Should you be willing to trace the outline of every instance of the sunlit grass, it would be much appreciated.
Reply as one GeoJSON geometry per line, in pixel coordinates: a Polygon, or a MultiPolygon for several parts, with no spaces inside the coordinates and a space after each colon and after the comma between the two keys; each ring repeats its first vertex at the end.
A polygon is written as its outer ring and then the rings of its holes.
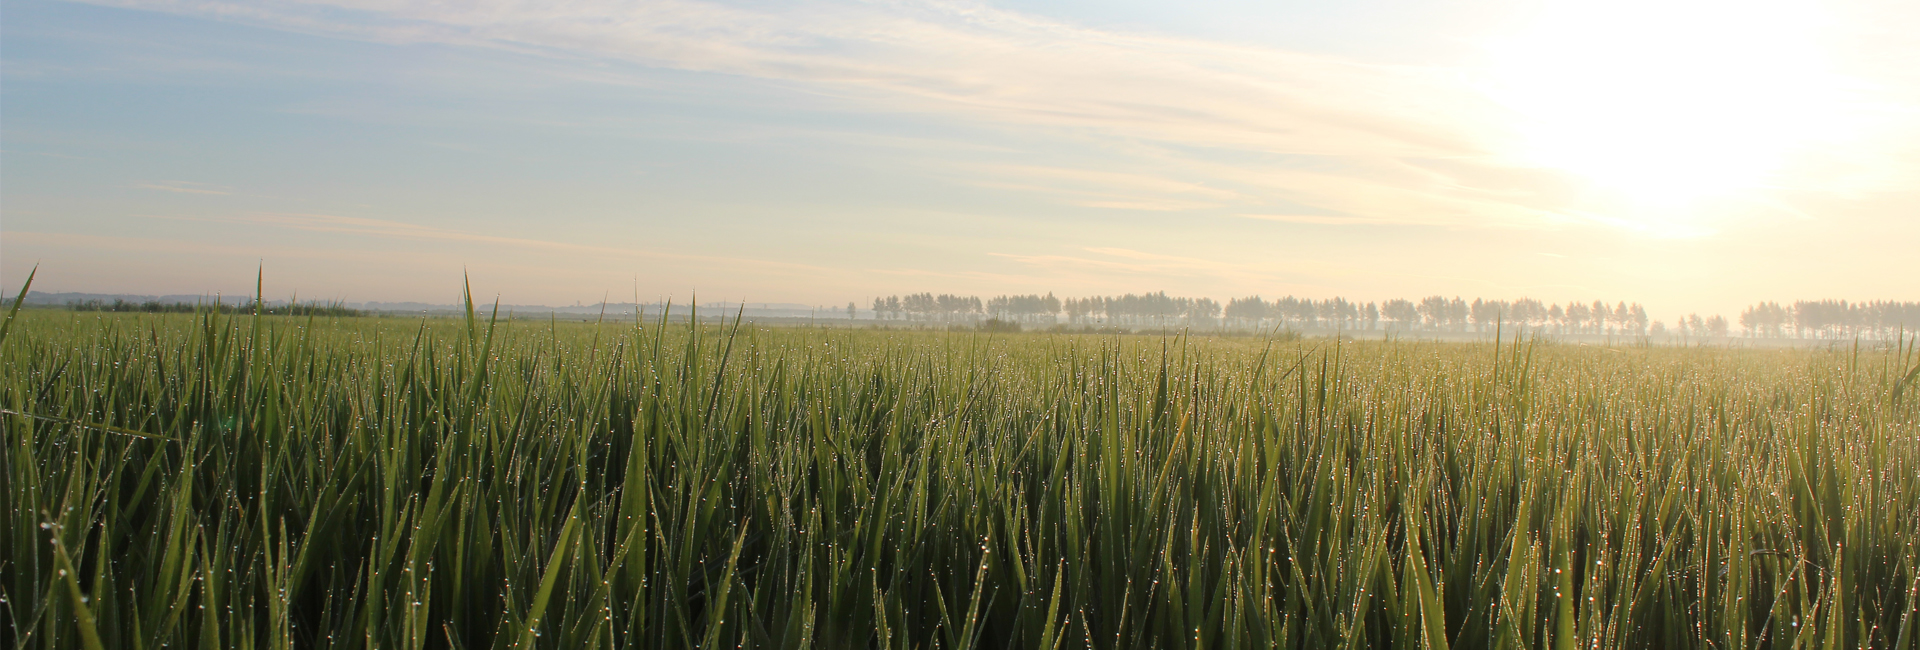
{"type": "Polygon", "coordinates": [[[143,315],[27,310],[0,343],[6,506],[0,513],[0,610],[9,647],[524,647],[1583,647],[1915,647],[1920,522],[1920,409],[1897,389],[1920,360],[1910,348],[1832,352],[1586,347],[1510,341],[1499,345],[864,331],[471,320],[322,319],[241,314],[143,315]]]}

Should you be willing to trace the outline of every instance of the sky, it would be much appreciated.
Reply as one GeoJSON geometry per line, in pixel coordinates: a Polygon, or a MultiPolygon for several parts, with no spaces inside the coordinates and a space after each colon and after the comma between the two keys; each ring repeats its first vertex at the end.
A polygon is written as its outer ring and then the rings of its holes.
{"type": "Polygon", "coordinates": [[[40,290],[152,294],[251,293],[257,272],[271,297],[453,303],[467,273],[477,293],[524,305],[690,298],[831,305],[908,292],[1077,296],[1163,290],[1175,295],[1383,299],[1432,295],[1645,303],[1657,320],[1693,311],[1730,315],[1762,299],[1920,300],[1920,2],[1879,0],[1435,0],[1273,1],[1014,0],[574,1],[164,0],[85,3],[0,0],[0,286],[16,286],[38,264],[40,290]]]}

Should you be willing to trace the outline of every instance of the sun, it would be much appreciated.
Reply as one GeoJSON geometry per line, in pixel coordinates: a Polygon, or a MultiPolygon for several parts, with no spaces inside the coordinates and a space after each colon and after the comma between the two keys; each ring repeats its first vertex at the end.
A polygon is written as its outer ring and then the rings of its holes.
{"type": "Polygon", "coordinates": [[[1567,170],[1649,209],[1674,208],[1708,198],[1766,187],[1798,151],[1833,136],[1844,126],[1834,106],[1841,80],[1829,71],[1818,40],[1823,17],[1812,1],[1630,0],[1609,2],[1547,0],[1526,29],[1493,45],[1492,96],[1519,115],[1520,156],[1535,164],[1567,170]]]}

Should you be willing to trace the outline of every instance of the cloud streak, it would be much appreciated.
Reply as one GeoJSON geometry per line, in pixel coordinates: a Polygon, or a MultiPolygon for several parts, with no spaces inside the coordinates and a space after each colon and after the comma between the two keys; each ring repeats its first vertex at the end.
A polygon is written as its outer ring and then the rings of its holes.
{"type": "MultiPolygon", "coordinates": [[[[1572,226],[1650,230],[1630,209],[1595,198],[1574,175],[1521,161],[1520,115],[1490,97],[1457,68],[1365,64],[1334,57],[1191,39],[1090,29],[964,0],[893,0],[865,2],[822,0],[736,5],[700,0],[464,0],[453,2],[366,0],[105,0],[103,4],[221,19],[293,31],[392,43],[435,43],[503,50],[595,64],[576,67],[582,78],[618,83],[618,62],[652,68],[709,73],[799,90],[853,112],[913,114],[1019,133],[1037,149],[1092,154],[1084,170],[1051,164],[954,165],[947,171],[965,185],[1050,195],[1059,204],[1092,209],[1249,215],[1287,223],[1332,223],[1416,224],[1456,228],[1560,228],[1572,226]],[[1581,212],[1613,214],[1600,220],[1577,216],[1581,212]]],[[[1794,172],[1817,190],[1877,190],[1915,176],[1911,152],[1855,152],[1794,172]]],[[[142,187],[193,194],[191,187],[142,187]]]]}
{"type": "MultiPolygon", "coordinates": [[[[792,272],[824,273],[833,271],[824,267],[771,260],[663,252],[639,248],[584,244],[538,239],[514,237],[435,227],[390,220],[320,214],[263,213],[223,218],[192,218],[187,220],[246,225],[264,225],[308,232],[341,234],[397,240],[452,242],[491,245],[528,250],[581,254],[623,259],[639,258],[710,263],[792,272]]],[[[177,217],[155,217],[166,219],[182,220],[177,217]]]]}
{"type": "Polygon", "coordinates": [[[749,8],[692,0],[537,2],[518,0],[472,0],[452,3],[327,0],[245,3],[216,0],[121,0],[115,5],[224,19],[298,31],[387,42],[456,44],[751,78],[798,87],[861,110],[931,115],[1114,149],[1144,143],[1125,154],[1155,167],[1132,172],[1051,169],[1041,165],[980,172],[969,184],[1041,182],[1065,194],[1064,204],[1105,209],[1175,211],[1223,208],[1254,213],[1281,201],[1372,220],[1420,219],[1460,226],[1557,224],[1550,210],[1474,188],[1474,177],[1511,167],[1499,154],[1510,135],[1500,123],[1504,112],[1447,69],[1375,65],[1272,49],[1088,29],[969,2],[926,0],[862,3],[801,2],[749,8]],[[1212,174],[1225,168],[1203,150],[1207,148],[1302,160],[1229,170],[1244,186],[1230,188],[1167,180],[1169,170],[1212,174]],[[1442,160],[1472,173],[1409,173],[1410,161],[1442,160]],[[1309,167],[1327,158],[1340,160],[1338,174],[1317,173],[1309,167]]]}
{"type": "Polygon", "coordinates": [[[205,195],[231,195],[232,192],[221,189],[215,189],[211,186],[206,184],[181,181],[161,181],[159,182],[135,184],[134,188],[162,191],[174,193],[205,195]]]}

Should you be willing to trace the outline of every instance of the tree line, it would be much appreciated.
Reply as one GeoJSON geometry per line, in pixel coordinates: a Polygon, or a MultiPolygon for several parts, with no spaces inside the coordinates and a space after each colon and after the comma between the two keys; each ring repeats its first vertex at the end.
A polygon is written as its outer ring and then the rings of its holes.
{"type": "Polygon", "coordinates": [[[1153,326],[1206,326],[1256,328],[1398,329],[1403,330],[1470,332],[1489,331],[1502,321],[1513,327],[1533,327],[1559,333],[1608,333],[1643,332],[1648,325],[1646,311],[1639,304],[1569,303],[1565,308],[1530,299],[1508,302],[1431,296],[1416,302],[1399,298],[1381,303],[1351,301],[1341,297],[1319,300],[1289,296],[1267,301],[1258,295],[1232,299],[1224,305],[1210,298],[1170,296],[1165,291],[1064,299],[1051,295],[1003,295],[984,300],[974,296],[923,293],[872,299],[872,312],[882,320],[965,322],[992,319],[1030,324],[1153,326]]]}
{"type": "Polygon", "coordinates": [[[1303,299],[1289,296],[1271,301],[1251,296],[1230,301],[1225,313],[1227,326],[1323,328],[1338,329],[1444,332],[1490,332],[1500,329],[1546,334],[1644,334],[1658,322],[1650,321],[1646,309],[1638,303],[1570,302],[1564,305],[1527,298],[1512,301],[1475,298],[1471,303],[1462,298],[1433,295],[1418,300],[1400,299],[1361,303],[1338,297],[1322,300],[1303,299]]]}
{"type": "Polygon", "coordinates": [[[1045,325],[1065,323],[1070,324],[1107,324],[1137,326],[1163,326],[1207,323],[1219,319],[1221,305],[1210,298],[1173,297],[1161,292],[1061,299],[1053,295],[1002,295],[983,301],[977,297],[924,293],[873,299],[872,308],[878,319],[894,320],[954,322],[987,319],[1045,325]]]}
{"type": "MultiPolygon", "coordinates": [[[[1418,300],[1394,299],[1378,302],[1358,302],[1339,297],[1319,300],[1289,296],[1269,300],[1257,295],[1231,299],[1224,305],[1209,298],[1180,297],[1161,292],[1062,299],[1051,294],[1003,295],[983,300],[976,296],[923,293],[872,299],[874,317],[884,320],[950,323],[994,320],[1032,325],[1103,325],[1137,327],[1197,326],[1248,329],[1272,328],[1481,333],[1499,328],[1528,334],[1734,337],[1733,324],[1724,316],[1692,313],[1676,317],[1671,325],[1651,318],[1642,304],[1617,301],[1551,303],[1532,298],[1509,300],[1430,296],[1418,300]]],[[[1795,302],[1788,306],[1766,301],[1748,308],[1739,315],[1739,334],[1752,337],[1845,338],[1888,338],[1920,327],[1920,303],[1879,301],[1855,303],[1824,300],[1795,302]]]]}
{"type": "Polygon", "coordinates": [[[1821,300],[1817,301],[1797,301],[1788,306],[1766,301],[1749,307],[1739,315],[1739,323],[1748,336],[1776,338],[1784,337],[1838,339],[1863,338],[1891,338],[1920,328],[1920,302],[1871,301],[1850,303],[1843,300],[1821,300]]]}

